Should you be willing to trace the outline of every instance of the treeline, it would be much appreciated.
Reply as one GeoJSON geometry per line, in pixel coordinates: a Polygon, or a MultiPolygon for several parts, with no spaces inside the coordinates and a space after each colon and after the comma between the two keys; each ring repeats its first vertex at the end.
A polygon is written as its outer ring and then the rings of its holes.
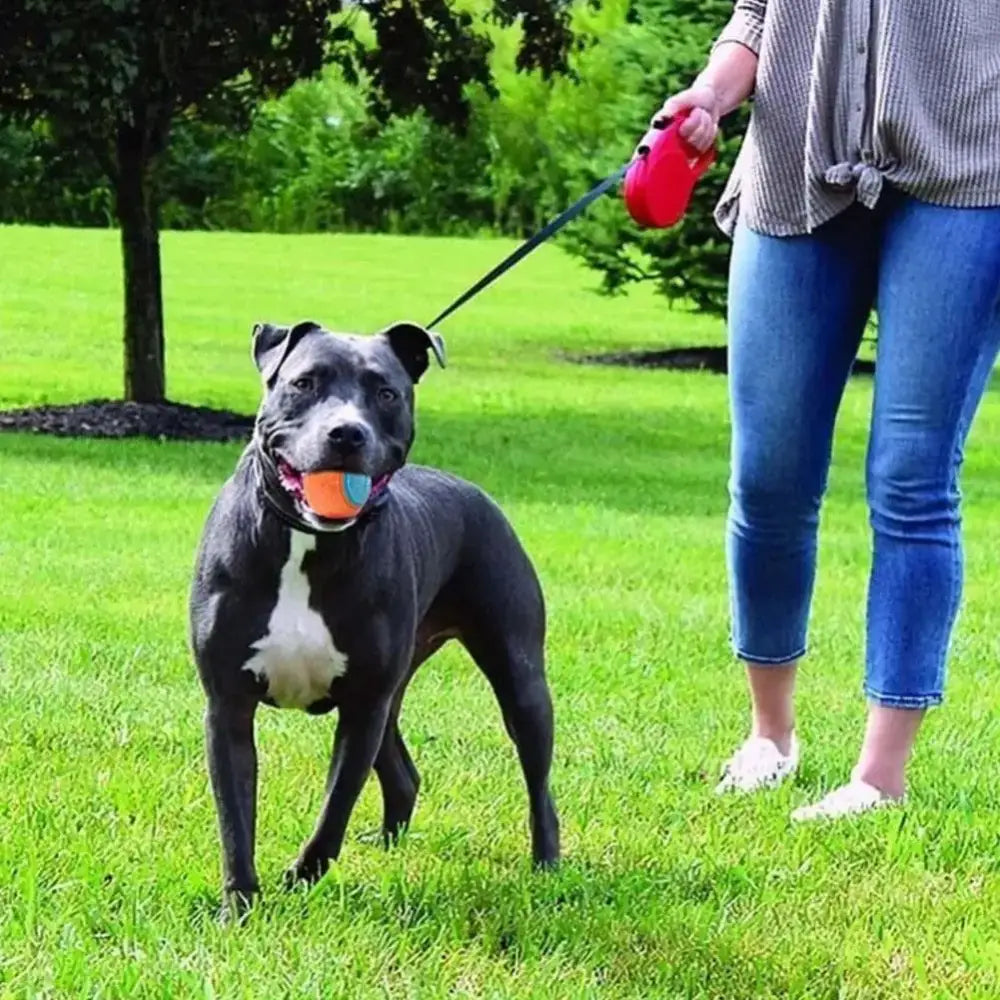
{"type": "MultiPolygon", "coordinates": [[[[320,78],[300,81],[280,99],[262,104],[243,133],[192,116],[175,123],[170,144],[156,169],[160,222],[164,228],[254,230],[290,232],[328,230],[470,235],[484,232],[520,236],[536,228],[629,155],[651,112],[667,93],[687,83],[707,55],[712,39],[732,9],[728,0],[605,0],[579,3],[572,18],[574,44],[566,72],[552,76],[517,71],[518,28],[492,28],[494,93],[477,84],[469,84],[471,115],[463,133],[435,123],[423,112],[375,121],[364,74],[350,83],[338,67],[328,67],[320,78]]],[[[741,122],[728,129],[719,166],[698,190],[695,207],[683,225],[666,233],[639,233],[612,199],[599,204],[570,233],[565,244],[603,272],[609,289],[637,280],[656,280],[665,293],[717,312],[721,307],[727,248],[713,228],[709,212],[736,148],[741,122]]],[[[65,153],[45,120],[30,126],[0,126],[0,222],[86,226],[115,226],[114,198],[102,171],[81,152],[65,153]]]]}

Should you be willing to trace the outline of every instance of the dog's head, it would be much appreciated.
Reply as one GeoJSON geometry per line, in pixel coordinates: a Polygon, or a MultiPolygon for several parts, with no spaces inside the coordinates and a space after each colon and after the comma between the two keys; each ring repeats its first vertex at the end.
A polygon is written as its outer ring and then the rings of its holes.
{"type": "Polygon", "coordinates": [[[288,327],[260,322],[253,329],[252,356],[264,382],[264,396],[256,418],[256,442],[276,468],[288,503],[288,511],[320,528],[323,520],[308,507],[302,492],[302,475],[334,470],[364,474],[378,482],[403,466],[414,439],[413,387],[428,368],[431,353],[443,368],[445,361],[443,341],[437,335],[414,323],[398,323],[373,336],[336,335],[313,322],[302,322],[288,327]]]}

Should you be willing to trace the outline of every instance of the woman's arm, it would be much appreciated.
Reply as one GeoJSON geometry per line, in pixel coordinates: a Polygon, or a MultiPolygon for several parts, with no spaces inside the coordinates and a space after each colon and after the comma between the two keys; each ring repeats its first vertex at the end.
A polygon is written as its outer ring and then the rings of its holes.
{"type": "Polygon", "coordinates": [[[732,17],[714,45],[708,64],[689,88],[669,98],[654,118],[669,117],[688,111],[688,116],[680,130],[682,137],[699,150],[707,150],[715,143],[720,118],[740,105],[753,91],[757,68],[757,53],[759,49],[767,0],[739,0],[732,17]]]}
{"type": "Polygon", "coordinates": [[[715,47],[708,63],[696,79],[691,89],[708,86],[716,93],[719,117],[726,115],[744,102],[753,91],[757,68],[758,58],[755,52],[744,45],[727,40],[721,40],[715,47]]]}
{"type": "Polygon", "coordinates": [[[734,13],[715,43],[715,48],[730,42],[739,43],[752,51],[755,55],[759,52],[768,0],[737,0],[734,6],[734,13]]]}

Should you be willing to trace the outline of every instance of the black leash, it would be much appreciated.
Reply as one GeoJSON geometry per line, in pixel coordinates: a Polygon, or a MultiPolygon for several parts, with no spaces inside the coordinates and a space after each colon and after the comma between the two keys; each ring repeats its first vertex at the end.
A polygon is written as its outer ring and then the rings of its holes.
{"type": "Polygon", "coordinates": [[[594,201],[623,178],[631,165],[631,160],[603,180],[567,209],[530,237],[502,261],[462,294],[430,323],[426,327],[431,330],[472,298],[491,284],[564,226],[578,216],[594,201]]]}

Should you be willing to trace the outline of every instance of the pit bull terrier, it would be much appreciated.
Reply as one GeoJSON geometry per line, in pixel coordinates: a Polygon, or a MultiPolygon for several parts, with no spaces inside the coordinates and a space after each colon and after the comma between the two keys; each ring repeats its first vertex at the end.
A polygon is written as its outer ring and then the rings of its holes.
{"type": "Polygon", "coordinates": [[[289,326],[258,324],[252,334],[252,354],[264,385],[252,440],[214,503],[203,531],[190,600],[190,640],[207,701],[205,720],[207,759],[220,826],[226,908],[243,910],[259,892],[255,861],[257,760],[253,724],[259,703],[318,714],[339,710],[322,809],[314,830],[284,877],[287,885],[318,880],[338,856],[353,807],[372,768],[380,783],[384,806],[383,837],[389,845],[411,821],[420,778],[397,724],[403,697],[416,668],[450,638],[459,639],[489,680],[518,753],[527,787],[534,862],[545,867],[559,859],[559,823],[548,786],[553,740],[552,706],[543,666],[545,611],[539,581],[511,526],[492,500],[470,483],[440,471],[405,463],[414,438],[413,387],[428,368],[431,353],[444,366],[441,338],[414,324],[399,323],[372,337],[335,335],[312,321],[289,326]],[[304,495],[303,476],[332,469],[371,477],[372,494],[356,516],[332,520],[312,510],[304,495]]]}

